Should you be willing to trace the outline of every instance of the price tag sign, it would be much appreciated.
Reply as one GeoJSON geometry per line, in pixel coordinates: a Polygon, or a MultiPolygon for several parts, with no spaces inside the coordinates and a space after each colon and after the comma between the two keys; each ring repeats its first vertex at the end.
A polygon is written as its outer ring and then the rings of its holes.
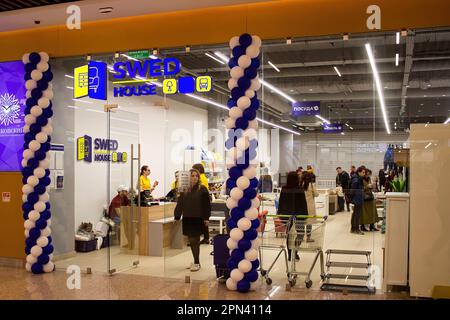
{"type": "Polygon", "coordinates": [[[11,193],[9,192],[2,192],[2,202],[11,202],[11,193]]]}
{"type": "Polygon", "coordinates": [[[179,174],[178,186],[179,192],[186,192],[189,190],[190,186],[190,172],[188,171],[180,171],[179,174]]]}

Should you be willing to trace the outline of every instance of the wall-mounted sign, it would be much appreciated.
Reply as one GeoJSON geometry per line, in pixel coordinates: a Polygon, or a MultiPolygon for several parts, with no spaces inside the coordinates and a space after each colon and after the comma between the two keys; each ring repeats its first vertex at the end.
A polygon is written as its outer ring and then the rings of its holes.
{"type": "MultiPolygon", "coordinates": [[[[113,73],[113,91],[114,97],[121,97],[157,95],[157,89],[162,88],[163,94],[173,94],[177,93],[186,94],[197,92],[208,92],[212,90],[212,78],[209,76],[200,76],[196,78],[189,76],[181,76],[174,78],[181,72],[181,68],[179,60],[171,57],[163,59],[149,59],[133,61],[116,61],[112,67],[103,62],[90,61],[88,65],[78,67],[74,69],[74,98],[79,98],[87,96],[93,99],[107,100],[107,85],[108,79],[107,75],[108,67],[113,73]],[[160,76],[166,78],[160,80],[160,76]]],[[[148,57],[148,50],[136,51],[136,59],[144,58],[148,57]]]]}
{"type": "Polygon", "coordinates": [[[93,140],[89,135],[85,135],[77,139],[77,160],[80,161],[82,160],[89,163],[93,162],[104,162],[123,163],[127,163],[127,152],[118,152],[119,144],[117,140],[100,138],[96,138],[93,140]]]}
{"type": "Polygon", "coordinates": [[[129,51],[127,55],[133,58],[138,59],[145,59],[149,57],[150,55],[150,54],[149,50],[138,50],[134,51],[129,51]]]}
{"type": "Polygon", "coordinates": [[[320,113],[320,101],[299,101],[292,104],[292,116],[296,117],[307,116],[312,116],[319,115],[320,113]]]}
{"type": "Polygon", "coordinates": [[[2,202],[11,202],[11,192],[2,192],[2,202]]]}
{"type": "Polygon", "coordinates": [[[331,123],[333,124],[324,124],[323,128],[323,132],[326,133],[339,133],[343,132],[343,125],[341,124],[335,124],[331,123]]]}

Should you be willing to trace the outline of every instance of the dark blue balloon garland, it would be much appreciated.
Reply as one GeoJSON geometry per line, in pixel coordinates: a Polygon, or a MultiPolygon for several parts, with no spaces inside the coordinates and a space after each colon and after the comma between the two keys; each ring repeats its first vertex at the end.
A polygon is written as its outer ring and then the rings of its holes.
{"type": "Polygon", "coordinates": [[[53,76],[50,65],[48,64],[49,58],[48,54],[43,52],[38,53],[34,52],[23,56],[25,74],[24,78],[27,91],[26,98],[24,137],[24,148],[22,164],[23,200],[22,204],[26,241],[25,239],[26,269],[35,274],[53,271],[55,267],[52,261],[54,247],[53,249],[50,225],[51,219],[49,196],[47,188],[51,184],[48,154],[50,146],[52,130],[51,119],[53,113],[51,101],[53,94],[51,83],[53,76]]]}

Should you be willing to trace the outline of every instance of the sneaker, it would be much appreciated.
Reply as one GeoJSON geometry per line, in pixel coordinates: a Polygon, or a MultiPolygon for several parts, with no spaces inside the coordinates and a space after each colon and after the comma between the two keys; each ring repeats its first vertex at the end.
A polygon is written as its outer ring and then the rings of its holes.
{"type": "Polygon", "coordinates": [[[210,240],[205,239],[201,241],[200,244],[210,244],[209,241],[210,240]]]}
{"type": "Polygon", "coordinates": [[[195,272],[200,270],[201,267],[200,264],[193,264],[190,269],[191,272],[195,272]]]}
{"type": "Polygon", "coordinates": [[[194,264],[192,263],[187,267],[185,268],[187,269],[191,269],[194,264]]]}

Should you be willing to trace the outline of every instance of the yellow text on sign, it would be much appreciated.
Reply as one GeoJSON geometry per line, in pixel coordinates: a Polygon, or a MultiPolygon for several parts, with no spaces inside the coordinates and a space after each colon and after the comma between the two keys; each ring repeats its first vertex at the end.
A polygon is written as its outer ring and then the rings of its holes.
{"type": "Polygon", "coordinates": [[[210,76],[200,76],[196,78],[196,91],[199,92],[207,92],[211,91],[212,87],[212,80],[210,76]]]}
{"type": "Polygon", "coordinates": [[[83,65],[85,66],[78,67],[74,69],[74,98],[78,98],[87,96],[88,94],[89,85],[88,70],[88,65],[83,65]]]}
{"type": "Polygon", "coordinates": [[[165,79],[163,82],[163,93],[166,94],[173,94],[177,93],[178,88],[177,85],[177,80],[175,79],[165,79]]]}

